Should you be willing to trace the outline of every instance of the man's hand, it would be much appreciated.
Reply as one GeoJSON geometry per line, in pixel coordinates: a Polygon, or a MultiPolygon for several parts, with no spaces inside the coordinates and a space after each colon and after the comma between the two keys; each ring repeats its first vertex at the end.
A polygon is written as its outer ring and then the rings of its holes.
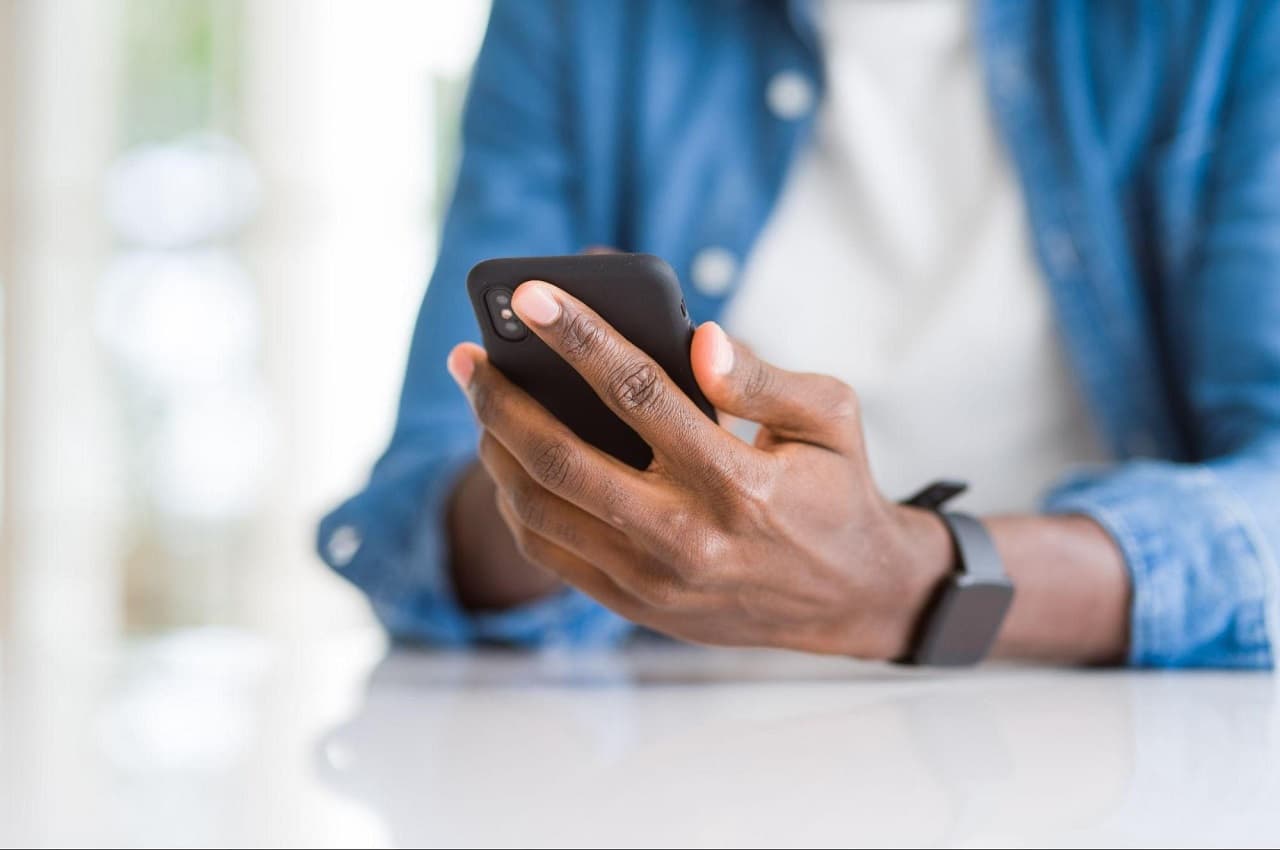
{"type": "Polygon", "coordinates": [[[557,577],[522,556],[512,535],[508,533],[498,512],[494,484],[483,466],[476,462],[461,475],[452,492],[446,517],[450,546],[452,581],[457,600],[463,608],[473,611],[501,611],[545,597],[563,586],[557,577]]]}
{"type": "Polygon", "coordinates": [[[867,466],[856,397],[849,387],[830,377],[788,372],[761,361],[709,322],[696,332],[690,357],[700,386],[716,408],[763,426],[752,446],[708,420],[653,361],[576,299],[546,283],[528,282],[515,291],[513,307],[530,328],[582,374],[598,395],[654,449],[654,461],[640,472],[586,444],[489,364],[482,349],[467,343],[450,354],[449,369],[464,389],[484,430],[479,455],[497,487],[498,506],[524,555],[622,615],[672,636],[701,643],[770,646],[889,659],[905,654],[918,616],[939,579],[951,568],[949,539],[940,521],[928,512],[895,504],[879,494],[867,466]]]}

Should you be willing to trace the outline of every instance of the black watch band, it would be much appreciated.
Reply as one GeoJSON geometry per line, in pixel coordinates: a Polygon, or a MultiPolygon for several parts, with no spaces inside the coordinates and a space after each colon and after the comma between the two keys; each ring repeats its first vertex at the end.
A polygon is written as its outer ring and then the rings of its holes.
{"type": "Polygon", "coordinates": [[[952,541],[956,570],[938,586],[921,616],[908,654],[899,663],[941,666],[963,666],[975,664],[985,657],[995,639],[1012,600],[1013,588],[990,534],[979,520],[967,514],[941,511],[943,504],[966,489],[963,482],[939,481],[928,486],[904,503],[936,511],[947,527],[952,541]]]}

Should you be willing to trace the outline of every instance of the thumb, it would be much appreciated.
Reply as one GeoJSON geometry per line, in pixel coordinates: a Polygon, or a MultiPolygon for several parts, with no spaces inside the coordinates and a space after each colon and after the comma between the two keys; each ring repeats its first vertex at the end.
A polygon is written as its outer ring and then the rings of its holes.
{"type": "Polygon", "coordinates": [[[861,444],[861,427],[856,394],[848,385],[830,376],[784,370],[759,358],[746,346],[734,341],[715,322],[706,322],[696,330],[691,347],[691,364],[700,388],[715,407],[730,414],[759,423],[780,438],[819,445],[842,453],[854,450],[861,444]]]}

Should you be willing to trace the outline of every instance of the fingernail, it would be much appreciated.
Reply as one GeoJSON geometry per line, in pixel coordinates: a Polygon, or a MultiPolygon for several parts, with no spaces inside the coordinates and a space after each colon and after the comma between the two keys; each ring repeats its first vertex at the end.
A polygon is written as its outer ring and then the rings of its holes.
{"type": "Polygon", "coordinates": [[[724,331],[718,324],[711,322],[714,328],[712,359],[712,368],[715,373],[721,375],[726,375],[732,370],[734,362],[734,352],[733,345],[724,331]]]}
{"type": "Polygon", "coordinates": [[[469,354],[460,349],[454,349],[447,358],[446,366],[450,374],[462,390],[468,389],[475,367],[475,361],[469,354]]]}
{"type": "Polygon", "coordinates": [[[544,326],[553,323],[559,316],[561,309],[559,302],[554,298],[546,284],[539,282],[527,282],[518,287],[513,297],[513,305],[517,313],[527,322],[544,326]]]}

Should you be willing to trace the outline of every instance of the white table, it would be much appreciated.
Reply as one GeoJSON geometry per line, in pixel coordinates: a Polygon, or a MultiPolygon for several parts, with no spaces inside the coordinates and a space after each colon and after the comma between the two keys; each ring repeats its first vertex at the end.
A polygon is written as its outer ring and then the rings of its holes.
{"type": "Polygon", "coordinates": [[[304,644],[279,643],[237,632],[183,633],[71,659],[8,650],[0,700],[1,844],[192,845],[570,844],[1066,846],[1132,844],[1280,845],[1280,713],[1275,678],[1267,674],[1059,671],[993,666],[974,672],[917,671],[768,652],[717,651],[654,645],[613,656],[399,653],[383,658],[379,638],[363,634],[304,644]]]}

